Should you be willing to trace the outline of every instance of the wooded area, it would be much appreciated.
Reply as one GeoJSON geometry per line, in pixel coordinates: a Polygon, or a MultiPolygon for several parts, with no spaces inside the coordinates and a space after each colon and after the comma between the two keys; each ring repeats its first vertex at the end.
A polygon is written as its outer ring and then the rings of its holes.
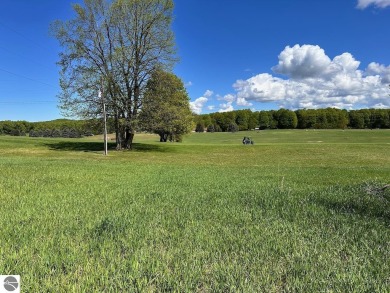
{"type": "Polygon", "coordinates": [[[379,109],[343,110],[332,108],[324,109],[303,109],[294,111],[285,109],[262,111],[240,110],[222,113],[214,113],[195,116],[196,128],[197,133],[205,131],[212,132],[220,132],[259,129],[313,129],[343,129],[348,128],[357,129],[390,128],[390,109],[379,109]]]}
{"type": "MultiPolygon", "coordinates": [[[[284,109],[264,111],[239,110],[230,112],[220,113],[215,113],[193,116],[195,127],[192,129],[199,133],[205,131],[212,132],[232,132],[256,129],[341,129],[349,128],[354,129],[390,129],[390,109],[379,109],[343,110],[332,108],[325,109],[306,109],[294,111],[284,109]]],[[[102,134],[103,128],[101,120],[96,119],[84,120],[75,120],[59,119],[54,121],[38,122],[16,121],[0,121],[0,135],[24,136],[28,134],[32,137],[76,137],[102,134]]],[[[108,132],[115,132],[115,121],[111,117],[108,121],[108,132]]],[[[145,131],[154,132],[153,129],[147,129],[137,126],[136,131],[145,131]]],[[[174,124],[166,126],[174,128],[174,124]]]]}

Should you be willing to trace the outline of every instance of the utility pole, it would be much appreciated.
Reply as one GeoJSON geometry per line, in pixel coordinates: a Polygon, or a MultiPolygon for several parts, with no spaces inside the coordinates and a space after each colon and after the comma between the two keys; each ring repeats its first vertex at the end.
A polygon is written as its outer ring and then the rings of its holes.
{"type": "Polygon", "coordinates": [[[104,90],[103,77],[101,80],[101,91],[99,92],[99,96],[102,100],[103,108],[103,113],[104,131],[104,155],[106,156],[108,155],[107,138],[107,125],[106,112],[106,108],[104,96],[104,90]]]}

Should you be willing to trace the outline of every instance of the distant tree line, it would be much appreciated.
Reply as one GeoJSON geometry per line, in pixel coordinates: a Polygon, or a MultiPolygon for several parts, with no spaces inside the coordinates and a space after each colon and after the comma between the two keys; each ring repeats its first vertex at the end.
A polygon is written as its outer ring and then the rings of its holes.
{"type": "Polygon", "coordinates": [[[0,135],[1,135],[24,136],[31,131],[32,127],[30,122],[24,121],[0,121],[0,135]]]}
{"type": "Polygon", "coordinates": [[[367,129],[380,128],[385,129],[390,128],[390,109],[379,109],[343,110],[332,108],[324,109],[304,109],[293,111],[285,109],[252,112],[251,110],[240,110],[222,113],[214,113],[195,116],[196,132],[231,132],[256,129],[310,129],[343,129],[347,128],[356,129],[367,129]]]}
{"type": "Polygon", "coordinates": [[[98,120],[77,120],[60,119],[56,120],[41,122],[13,121],[0,121],[0,135],[23,136],[29,135],[31,137],[57,137],[76,138],[84,136],[90,136],[102,133],[102,123],[98,120]]]}
{"type": "Polygon", "coordinates": [[[29,132],[29,136],[32,137],[48,137],[57,138],[61,137],[66,138],[79,138],[83,136],[90,136],[94,134],[88,133],[82,133],[79,131],[73,128],[67,129],[69,128],[65,128],[63,129],[56,129],[50,130],[52,129],[38,130],[32,130],[29,132]]]}
{"type": "MultiPolygon", "coordinates": [[[[239,110],[222,113],[215,113],[199,115],[194,115],[195,129],[196,132],[233,132],[257,129],[342,129],[348,128],[355,129],[374,129],[378,128],[385,129],[390,129],[390,109],[379,109],[343,110],[332,108],[324,109],[304,109],[293,111],[285,109],[263,111],[239,110]]],[[[101,134],[103,129],[101,120],[96,119],[84,120],[77,120],[60,119],[52,121],[38,122],[16,121],[0,121],[0,135],[4,135],[23,136],[28,135],[32,137],[77,137],[101,134]]],[[[115,131],[114,119],[108,118],[108,132],[111,133],[115,131]]],[[[138,131],[145,130],[141,127],[138,131]]]]}

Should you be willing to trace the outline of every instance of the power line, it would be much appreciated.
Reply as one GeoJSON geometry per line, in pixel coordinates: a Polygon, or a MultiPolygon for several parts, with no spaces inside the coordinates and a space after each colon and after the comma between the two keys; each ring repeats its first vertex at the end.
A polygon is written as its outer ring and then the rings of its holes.
{"type": "Polygon", "coordinates": [[[0,21],[0,25],[16,34],[23,38],[27,40],[29,44],[32,44],[41,49],[47,50],[46,49],[48,48],[45,48],[36,42],[32,39],[23,34],[11,27],[7,25],[0,21]]]}
{"type": "Polygon", "coordinates": [[[0,101],[0,104],[42,104],[57,103],[57,101],[0,101]]]}
{"type": "Polygon", "coordinates": [[[20,54],[8,49],[3,46],[0,45],[0,49],[4,50],[5,51],[10,54],[14,55],[20,58],[22,58],[28,60],[28,62],[35,64],[41,67],[45,68],[49,70],[52,70],[52,68],[50,68],[47,66],[37,61],[36,61],[30,57],[29,57],[26,55],[20,54]]]}
{"type": "MultiPolygon", "coordinates": [[[[39,44],[30,38],[16,30],[10,26],[7,25],[0,21],[0,26],[1,26],[18,35],[28,41],[28,44],[32,44],[40,48],[41,49],[45,50],[48,48],[44,48],[39,44]]],[[[29,80],[34,82],[43,84],[50,87],[57,88],[51,84],[44,82],[38,80],[30,77],[15,73],[5,69],[1,68],[0,67],[0,71],[2,71],[15,76],[29,80]]],[[[3,46],[0,47],[0,48],[11,53],[15,55],[20,55],[8,49],[3,46]]],[[[28,58],[28,60],[33,61],[31,62],[37,63],[41,66],[46,67],[48,70],[49,68],[42,64],[38,62],[31,60],[31,58],[28,58]]]]}
{"type": "Polygon", "coordinates": [[[52,85],[45,82],[40,81],[29,77],[25,76],[15,73],[12,72],[4,69],[0,68],[0,71],[2,71],[15,76],[29,80],[35,82],[43,84],[50,87],[56,88],[56,87],[52,85]]]}

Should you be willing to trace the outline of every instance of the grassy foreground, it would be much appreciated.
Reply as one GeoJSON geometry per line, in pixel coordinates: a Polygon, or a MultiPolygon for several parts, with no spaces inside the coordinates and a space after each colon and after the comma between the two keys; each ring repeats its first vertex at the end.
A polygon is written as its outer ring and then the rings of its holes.
{"type": "Polygon", "coordinates": [[[156,292],[166,291],[187,292],[390,292],[390,191],[379,188],[390,182],[390,130],[342,131],[279,131],[191,134],[180,144],[160,144],[154,135],[137,135],[134,152],[110,151],[108,157],[102,156],[102,143],[97,138],[79,139],[57,139],[0,137],[0,274],[21,274],[22,292],[156,292]],[[241,144],[242,136],[252,136],[256,145],[246,146],[241,144]]]}

